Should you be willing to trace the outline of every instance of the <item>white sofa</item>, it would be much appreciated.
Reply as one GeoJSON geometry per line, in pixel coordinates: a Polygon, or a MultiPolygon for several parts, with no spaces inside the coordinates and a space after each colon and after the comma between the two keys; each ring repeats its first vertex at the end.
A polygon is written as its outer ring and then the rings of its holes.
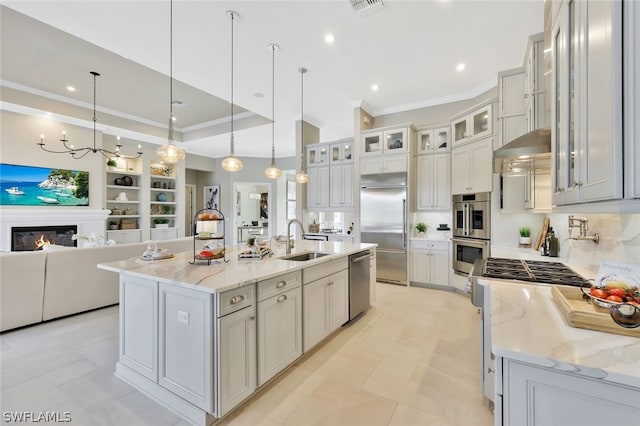
{"type": "MultiPolygon", "coordinates": [[[[0,255],[0,332],[23,326],[111,305],[118,303],[118,274],[98,269],[96,265],[100,263],[122,260],[141,255],[147,247],[147,242],[141,243],[117,245],[108,247],[76,248],[47,251],[4,253],[0,255]]],[[[192,250],[193,238],[182,238],[177,240],[157,241],[158,247],[167,249],[175,253],[192,250]]]]}

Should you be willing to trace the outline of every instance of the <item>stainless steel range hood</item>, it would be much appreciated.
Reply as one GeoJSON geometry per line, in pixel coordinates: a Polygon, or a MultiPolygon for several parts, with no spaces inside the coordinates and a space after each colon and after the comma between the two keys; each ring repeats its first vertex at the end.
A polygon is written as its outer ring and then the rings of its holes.
{"type": "Polygon", "coordinates": [[[494,152],[494,173],[520,173],[533,170],[538,171],[545,171],[550,169],[551,149],[551,129],[537,129],[521,136],[508,143],[494,152]]]}

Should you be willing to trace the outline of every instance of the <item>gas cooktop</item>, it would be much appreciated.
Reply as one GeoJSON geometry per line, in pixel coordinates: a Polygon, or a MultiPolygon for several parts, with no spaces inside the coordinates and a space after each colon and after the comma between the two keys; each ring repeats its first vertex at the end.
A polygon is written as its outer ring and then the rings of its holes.
{"type": "Polygon", "coordinates": [[[558,262],[552,262],[499,258],[487,258],[482,271],[482,276],[486,277],[503,279],[518,280],[542,283],[575,286],[588,285],[587,280],[562,263],[558,262]]]}

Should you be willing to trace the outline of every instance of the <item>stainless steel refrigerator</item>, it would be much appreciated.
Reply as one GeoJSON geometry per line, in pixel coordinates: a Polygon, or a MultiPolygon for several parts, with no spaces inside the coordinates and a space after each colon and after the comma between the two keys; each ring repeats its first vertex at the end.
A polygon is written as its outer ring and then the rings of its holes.
{"type": "Polygon", "coordinates": [[[376,175],[362,175],[361,180],[360,205],[361,215],[360,219],[361,235],[361,243],[377,243],[377,280],[397,284],[407,284],[407,177],[407,173],[388,173],[376,175]]]}

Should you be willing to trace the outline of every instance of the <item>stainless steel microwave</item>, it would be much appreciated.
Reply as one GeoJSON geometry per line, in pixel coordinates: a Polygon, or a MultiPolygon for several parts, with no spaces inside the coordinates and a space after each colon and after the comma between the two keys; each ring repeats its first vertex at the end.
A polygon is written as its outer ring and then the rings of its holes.
{"type": "Polygon", "coordinates": [[[468,275],[477,259],[487,259],[490,255],[490,241],[486,240],[465,238],[456,238],[452,238],[453,248],[453,261],[452,265],[455,273],[462,275],[468,275]]]}
{"type": "Polygon", "coordinates": [[[491,237],[491,209],[490,205],[491,193],[485,192],[486,193],[466,194],[453,195],[453,236],[457,237],[476,238],[489,240],[491,237]]]}

